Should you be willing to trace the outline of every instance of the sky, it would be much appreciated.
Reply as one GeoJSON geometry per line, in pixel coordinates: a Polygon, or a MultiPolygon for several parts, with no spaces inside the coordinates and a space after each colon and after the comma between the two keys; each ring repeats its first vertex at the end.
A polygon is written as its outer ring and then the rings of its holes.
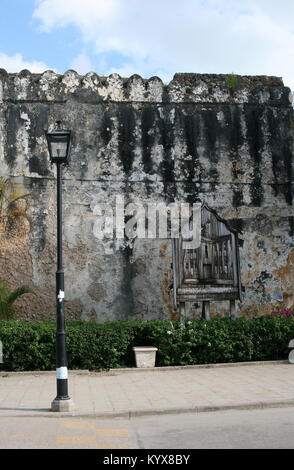
{"type": "Polygon", "coordinates": [[[283,78],[285,84],[294,90],[294,0],[81,0],[1,0],[0,21],[0,67],[12,73],[27,69],[35,73],[51,70],[61,74],[72,68],[82,75],[92,71],[104,77],[117,72],[124,78],[136,73],[147,79],[157,75],[167,84],[177,72],[250,75],[275,75],[283,78]]]}

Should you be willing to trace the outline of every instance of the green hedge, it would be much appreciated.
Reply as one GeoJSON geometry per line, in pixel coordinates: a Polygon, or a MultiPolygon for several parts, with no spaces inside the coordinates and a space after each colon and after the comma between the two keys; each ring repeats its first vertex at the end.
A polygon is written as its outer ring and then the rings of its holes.
{"type": "MultiPolygon", "coordinates": [[[[106,370],[110,368],[135,367],[132,346],[156,346],[158,349],[156,366],[167,366],[235,362],[277,360],[287,358],[289,341],[294,338],[294,317],[275,316],[250,319],[241,318],[233,321],[227,318],[213,319],[209,322],[204,320],[186,321],[184,326],[179,322],[172,322],[165,320],[156,320],[148,322],[131,321],[100,324],[84,322],[70,322],[66,324],[67,336],[68,368],[73,369],[106,370]]],[[[55,335],[56,325],[52,322],[0,321],[0,339],[3,344],[4,363],[0,365],[0,370],[12,371],[55,370],[55,335]]]]}

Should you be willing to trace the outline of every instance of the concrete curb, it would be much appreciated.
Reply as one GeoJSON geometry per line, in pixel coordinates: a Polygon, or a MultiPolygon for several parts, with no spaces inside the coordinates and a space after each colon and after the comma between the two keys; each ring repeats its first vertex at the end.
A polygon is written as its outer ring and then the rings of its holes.
{"type": "Polygon", "coordinates": [[[97,418],[101,419],[116,418],[132,419],[138,417],[175,414],[196,413],[242,410],[259,410],[273,408],[279,408],[294,407],[294,399],[291,400],[245,403],[222,405],[216,405],[188,407],[179,407],[162,409],[144,410],[109,412],[66,412],[55,413],[48,409],[48,412],[44,412],[26,413],[25,410],[22,412],[0,414],[0,419],[6,417],[6,418],[11,417],[40,418],[44,417],[51,418],[86,418],[90,419],[97,418]]]}
{"type": "MultiPolygon", "coordinates": [[[[179,370],[184,370],[210,368],[238,367],[247,366],[255,366],[274,365],[289,364],[289,360],[278,360],[276,361],[265,361],[251,362],[229,363],[205,364],[198,365],[176,366],[157,367],[151,368],[119,368],[111,369],[99,372],[86,370],[68,370],[69,375],[114,375],[122,373],[130,373],[151,372],[179,370]]],[[[56,370],[52,371],[32,371],[12,372],[0,371],[0,377],[5,377],[21,375],[32,375],[36,376],[43,375],[56,375],[56,370]]]]}
{"type": "MultiPolygon", "coordinates": [[[[253,366],[276,365],[289,364],[289,360],[279,360],[277,361],[265,361],[253,362],[231,363],[205,364],[198,365],[178,366],[159,367],[149,368],[123,368],[111,369],[105,373],[117,374],[121,373],[138,372],[150,372],[165,371],[169,372],[173,370],[189,370],[193,369],[197,370],[198,369],[219,368],[232,367],[253,366]]],[[[99,374],[99,372],[90,372],[90,374],[99,374]]]]}
{"type": "MultiPolygon", "coordinates": [[[[0,371],[0,378],[2,377],[17,376],[23,376],[32,375],[38,377],[36,376],[51,375],[56,376],[56,371],[30,371],[14,372],[10,372],[0,371]]],[[[69,370],[68,372],[69,376],[80,375],[90,375],[90,372],[87,370],[69,370]]]]}

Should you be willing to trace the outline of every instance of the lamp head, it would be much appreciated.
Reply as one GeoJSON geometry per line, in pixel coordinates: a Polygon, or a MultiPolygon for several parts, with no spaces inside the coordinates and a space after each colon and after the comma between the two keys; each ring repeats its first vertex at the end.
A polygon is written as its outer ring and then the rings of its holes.
{"type": "Polygon", "coordinates": [[[62,129],[62,121],[57,121],[57,127],[54,131],[50,132],[46,132],[46,135],[50,157],[50,162],[55,163],[68,164],[69,155],[70,151],[71,131],[62,129]]]}

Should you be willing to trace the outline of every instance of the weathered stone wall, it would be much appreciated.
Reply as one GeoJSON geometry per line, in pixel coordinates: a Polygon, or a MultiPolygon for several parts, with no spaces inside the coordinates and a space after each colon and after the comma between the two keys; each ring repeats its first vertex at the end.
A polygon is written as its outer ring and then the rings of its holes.
{"type": "MultiPolygon", "coordinates": [[[[37,76],[25,70],[17,75],[0,71],[0,175],[11,175],[19,185],[31,193],[30,211],[34,224],[32,232],[0,249],[0,278],[7,279],[12,287],[24,282],[35,288],[39,297],[26,297],[24,318],[55,317],[56,228],[56,168],[50,166],[44,129],[52,129],[59,118],[73,133],[71,162],[64,172],[64,251],[67,318],[84,318],[100,321],[131,318],[148,319],[160,317],[176,318],[169,289],[172,280],[170,240],[136,240],[133,245],[121,240],[98,240],[94,235],[95,209],[98,204],[108,202],[115,206],[116,195],[124,195],[126,205],[130,201],[158,202],[185,201],[190,203],[204,201],[241,232],[241,274],[245,300],[239,306],[242,312],[256,307],[262,311],[269,311],[277,307],[294,307],[294,259],[293,160],[293,111],[289,89],[277,77],[239,77],[237,90],[230,89],[227,75],[177,74],[168,86],[156,77],[145,80],[136,75],[126,80],[115,74],[108,77],[100,77],[92,72],[83,77],[71,70],[61,76],[49,71],[37,76]]],[[[220,312],[227,308],[227,304],[212,308],[220,312]]]]}

